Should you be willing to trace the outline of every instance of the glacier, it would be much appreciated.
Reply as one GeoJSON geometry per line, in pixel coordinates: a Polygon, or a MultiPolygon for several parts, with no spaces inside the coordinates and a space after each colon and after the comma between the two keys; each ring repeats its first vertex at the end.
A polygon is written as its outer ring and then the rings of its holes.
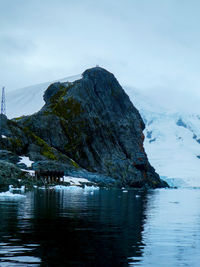
{"type": "Polygon", "coordinates": [[[150,162],[162,178],[168,182],[171,186],[192,187],[200,187],[200,116],[198,111],[199,102],[197,97],[191,95],[189,96],[175,91],[171,94],[167,95],[167,91],[164,95],[162,90],[156,90],[156,93],[149,90],[140,91],[134,88],[126,87],[125,89],[134,104],[138,109],[144,120],[146,127],[144,131],[145,137],[144,146],[150,162]]]}
{"type": "MultiPolygon", "coordinates": [[[[195,96],[187,95],[183,96],[181,92],[161,90],[140,90],[134,87],[122,86],[142,116],[146,126],[144,133],[145,137],[144,146],[150,162],[162,179],[166,180],[171,186],[192,187],[200,187],[200,117],[199,100],[195,96]]],[[[6,96],[8,118],[18,117],[24,115],[29,115],[38,111],[44,105],[43,96],[44,92],[51,83],[56,82],[52,81],[23,88],[8,92],[6,96]]],[[[72,82],[81,78],[81,74],[61,79],[56,81],[65,82],[72,82]]]]}

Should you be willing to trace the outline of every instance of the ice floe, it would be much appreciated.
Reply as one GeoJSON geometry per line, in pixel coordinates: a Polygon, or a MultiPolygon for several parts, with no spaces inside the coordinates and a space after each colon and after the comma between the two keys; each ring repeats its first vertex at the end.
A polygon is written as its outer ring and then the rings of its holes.
{"type": "Polygon", "coordinates": [[[15,200],[19,199],[26,198],[26,196],[22,194],[16,194],[9,191],[5,192],[1,192],[0,195],[0,200],[10,199],[14,200],[12,199],[17,199],[15,200]]]}
{"type": "Polygon", "coordinates": [[[19,188],[16,188],[12,186],[14,185],[9,185],[9,192],[18,191],[24,192],[25,190],[25,186],[24,185],[19,188]]]}
{"type": "Polygon", "coordinates": [[[77,191],[75,192],[80,191],[80,192],[82,191],[84,193],[88,193],[92,194],[92,192],[99,190],[99,187],[93,186],[87,186],[85,185],[84,187],[76,186],[69,186],[57,185],[53,187],[56,190],[66,190],[74,192],[77,191]]]}

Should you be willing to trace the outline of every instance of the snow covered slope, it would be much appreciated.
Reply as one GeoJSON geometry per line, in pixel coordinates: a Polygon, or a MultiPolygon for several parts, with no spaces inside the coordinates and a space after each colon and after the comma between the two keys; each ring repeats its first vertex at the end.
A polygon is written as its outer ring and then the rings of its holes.
{"type": "MultiPolygon", "coordinates": [[[[7,93],[6,97],[7,111],[7,116],[10,118],[18,117],[24,115],[29,115],[34,113],[40,110],[40,108],[44,105],[43,96],[44,92],[52,82],[47,82],[45,83],[39,84],[27,87],[13,91],[7,93]]],[[[60,82],[72,82],[81,78],[81,75],[75,75],[77,76],[72,76],[62,79],[54,81],[55,82],[59,81],[60,82]]]]}
{"type": "MultiPolygon", "coordinates": [[[[159,174],[170,183],[175,185],[192,186],[200,186],[200,116],[199,99],[192,99],[187,95],[184,99],[181,92],[175,96],[173,91],[163,94],[162,90],[149,91],[151,90],[143,91],[128,87],[124,87],[134,104],[140,112],[146,124],[145,135],[145,148],[148,156],[151,163],[159,174]]],[[[43,105],[43,94],[46,89],[52,82],[48,82],[16,90],[7,94],[7,109],[8,117],[11,118],[31,114],[38,111],[43,105]]],[[[64,82],[68,81],[72,82],[81,78],[81,74],[60,80],[59,81],[64,82]]]]}
{"type": "MultiPolygon", "coordinates": [[[[161,177],[170,183],[177,186],[181,185],[184,186],[200,186],[200,116],[198,113],[198,107],[196,101],[199,103],[196,98],[192,100],[192,95],[188,100],[189,106],[184,103],[185,99],[182,94],[182,99],[174,93],[173,97],[165,95],[163,97],[163,92],[157,91],[157,96],[153,98],[150,91],[139,92],[138,90],[131,88],[126,88],[126,90],[134,104],[139,110],[145,122],[146,126],[144,133],[146,138],[144,145],[151,164],[152,164],[161,177]],[[180,105],[179,109],[176,108],[180,105]],[[170,101],[175,103],[170,103],[170,101]]],[[[199,108],[199,113],[200,115],[200,106],[199,108]]]]}

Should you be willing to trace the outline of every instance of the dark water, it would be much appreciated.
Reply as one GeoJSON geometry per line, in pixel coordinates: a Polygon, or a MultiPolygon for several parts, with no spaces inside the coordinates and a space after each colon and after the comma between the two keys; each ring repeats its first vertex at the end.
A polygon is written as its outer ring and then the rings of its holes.
{"type": "Polygon", "coordinates": [[[0,197],[0,266],[88,266],[153,266],[168,266],[172,267],[181,266],[200,266],[200,189],[156,190],[147,193],[140,191],[105,190],[71,190],[37,190],[27,193],[26,198],[18,199],[0,197]]]}

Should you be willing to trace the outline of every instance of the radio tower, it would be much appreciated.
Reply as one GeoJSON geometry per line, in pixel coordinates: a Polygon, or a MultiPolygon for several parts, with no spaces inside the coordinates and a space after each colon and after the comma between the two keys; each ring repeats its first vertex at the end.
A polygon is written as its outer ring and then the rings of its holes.
{"type": "Polygon", "coordinates": [[[6,115],[6,108],[5,93],[5,87],[2,88],[2,92],[1,107],[1,114],[6,115]]]}
{"type": "MultiPolygon", "coordinates": [[[[1,107],[0,122],[0,138],[2,138],[2,125],[3,115],[6,115],[6,106],[5,102],[6,104],[5,99],[5,87],[2,88],[2,92],[1,107]]],[[[2,149],[1,147],[0,149],[2,149]]]]}

